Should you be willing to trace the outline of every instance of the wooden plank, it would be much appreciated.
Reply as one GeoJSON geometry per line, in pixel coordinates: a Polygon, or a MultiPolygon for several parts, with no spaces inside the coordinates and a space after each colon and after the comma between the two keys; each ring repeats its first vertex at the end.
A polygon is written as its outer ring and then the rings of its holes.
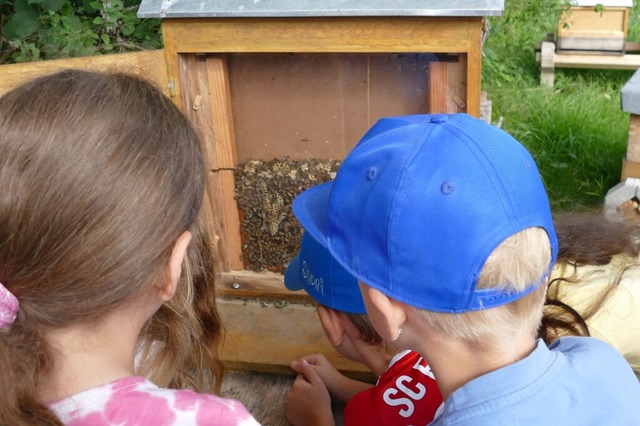
{"type": "Polygon", "coordinates": [[[623,159],[621,175],[621,181],[623,181],[627,178],[631,177],[632,178],[640,178],[640,163],[631,162],[623,159]]]}
{"type": "Polygon", "coordinates": [[[221,352],[221,360],[231,369],[265,371],[281,374],[292,374],[290,362],[310,353],[321,353],[341,371],[357,372],[371,374],[365,366],[342,357],[330,345],[317,317],[314,306],[267,299],[232,299],[218,297],[218,309],[226,331],[226,335],[221,352]]]}
{"type": "Polygon", "coordinates": [[[482,59],[482,26],[474,29],[471,31],[477,31],[477,35],[470,38],[470,49],[467,55],[467,61],[466,78],[463,83],[467,85],[467,95],[466,100],[468,113],[476,117],[480,117],[481,83],[482,73],[481,69],[482,59]]]}
{"type": "Polygon", "coordinates": [[[71,68],[101,71],[113,71],[133,73],[153,82],[167,95],[169,95],[169,88],[163,49],[154,50],[74,58],[32,62],[15,64],[0,65],[0,95],[21,83],[36,77],[71,68]]]}
{"type": "Polygon", "coordinates": [[[443,113],[447,113],[447,82],[448,84],[447,66],[446,62],[436,61],[429,62],[429,79],[428,102],[428,112],[434,114],[443,113]]]}
{"type": "Polygon", "coordinates": [[[182,90],[181,81],[179,71],[180,68],[179,63],[180,59],[176,50],[175,41],[175,37],[173,33],[174,25],[167,25],[168,20],[163,20],[162,23],[163,43],[164,47],[166,67],[168,78],[168,82],[170,90],[170,95],[174,103],[182,110],[183,108],[182,101],[183,101],[181,92],[182,90]]]}
{"type": "Polygon", "coordinates": [[[583,37],[579,36],[577,37],[562,37],[558,38],[558,49],[563,52],[568,50],[585,51],[594,51],[615,52],[619,54],[624,54],[625,44],[625,39],[621,36],[583,37]]]}
{"type": "Polygon", "coordinates": [[[540,54],[535,55],[540,58],[541,68],[541,84],[543,84],[552,89],[554,85],[554,81],[555,63],[554,61],[555,57],[555,44],[552,42],[544,41],[542,45],[540,54]]]}
{"type": "Polygon", "coordinates": [[[428,93],[429,107],[428,109],[429,113],[452,113],[467,112],[467,98],[468,94],[467,89],[467,55],[460,54],[450,58],[444,58],[444,60],[439,62],[433,61],[429,63],[429,89],[428,93]]]}
{"type": "Polygon", "coordinates": [[[625,36],[622,30],[605,29],[599,30],[591,29],[589,30],[580,30],[582,31],[567,30],[563,32],[563,36],[558,38],[603,38],[624,39],[625,36]]]}
{"type": "Polygon", "coordinates": [[[206,221],[206,225],[211,235],[212,242],[216,242],[213,248],[214,271],[218,274],[228,272],[231,270],[228,260],[223,215],[219,212],[223,201],[219,172],[209,172],[206,184],[207,195],[204,201],[203,212],[206,221]]]}
{"type": "Polygon", "coordinates": [[[244,264],[242,260],[242,255],[240,229],[240,220],[238,207],[235,198],[235,179],[233,170],[221,170],[217,172],[220,176],[220,187],[222,200],[222,204],[219,205],[223,219],[224,227],[224,235],[227,253],[227,259],[230,270],[239,270],[244,268],[244,264]]]}
{"type": "MultiPolygon", "coordinates": [[[[630,119],[628,135],[627,147],[626,156],[626,160],[633,163],[640,163],[640,116],[635,114],[630,114],[630,119]]],[[[640,176],[633,176],[636,177],[640,177],[640,176]]]]}
{"type": "MultiPolygon", "coordinates": [[[[625,40],[625,46],[624,53],[631,54],[640,52],[640,42],[625,40]]],[[[553,43],[553,37],[549,40],[545,40],[536,43],[535,50],[537,55],[541,51],[542,43],[544,41],[553,43]]],[[[540,58],[536,57],[536,61],[540,62],[540,58]]],[[[570,52],[565,51],[561,54],[566,54],[570,52]]],[[[594,52],[589,52],[589,54],[597,54],[594,52]]],[[[607,54],[607,52],[603,52],[603,54],[607,54]]],[[[585,52],[579,52],[583,54],[585,52]]]]}
{"type": "Polygon", "coordinates": [[[218,169],[234,169],[237,163],[235,140],[235,136],[231,103],[232,103],[230,90],[229,77],[226,57],[218,55],[216,56],[208,55],[205,59],[208,87],[211,93],[210,98],[211,105],[210,110],[212,117],[212,123],[215,130],[213,133],[213,143],[215,150],[215,155],[218,169]]]}
{"type": "Polygon", "coordinates": [[[468,52],[471,48],[470,39],[481,33],[482,17],[435,18],[425,17],[359,17],[345,18],[317,18],[283,19],[267,18],[237,19],[221,18],[164,20],[163,29],[170,26],[176,52],[364,52],[416,52],[453,53],[468,52]]]}
{"type": "Polygon", "coordinates": [[[195,125],[200,136],[208,168],[210,172],[207,191],[209,204],[205,208],[205,216],[212,235],[220,238],[216,247],[216,271],[227,272],[233,269],[242,269],[239,214],[235,198],[235,183],[233,173],[235,162],[235,148],[227,146],[233,143],[230,101],[229,97],[223,98],[224,94],[228,95],[228,86],[225,82],[227,77],[221,77],[220,72],[226,73],[224,62],[217,58],[209,58],[205,55],[181,54],[179,60],[183,111],[195,125]]]}
{"type": "Polygon", "coordinates": [[[182,91],[181,90],[183,111],[195,126],[199,134],[202,144],[206,160],[206,165],[209,170],[218,170],[219,167],[215,142],[215,133],[213,119],[212,104],[217,101],[212,99],[208,83],[206,72],[206,60],[204,55],[185,54],[180,56],[180,61],[179,61],[182,91]]]}
{"type": "Polygon", "coordinates": [[[229,170],[209,171],[208,184],[208,192],[210,204],[210,213],[207,224],[212,236],[216,236],[220,239],[214,249],[215,273],[224,273],[234,269],[243,269],[243,264],[241,258],[240,226],[236,203],[233,194],[235,190],[233,171],[229,170]]]}
{"type": "Polygon", "coordinates": [[[313,302],[309,295],[302,290],[296,291],[290,291],[285,288],[282,274],[267,271],[259,272],[244,270],[235,270],[230,272],[220,274],[216,282],[216,295],[223,297],[241,297],[251,299],[259,297],[285,300],[290,302],[307,303],[313,302]]]}
{"type": "Polygon", "coordinates": [[[554,64],[556,68],[584,68],[634,70],[640,67],[640,55],[605,56],[597,55],[570,55],[554,54],[554,64]]]}
{"type": "MultiPolygon", "coordinates": [[[[206,113],[212,107],[206,82],[202,78],[204,67],[204,56],[188,55],[181,55],[178,63],[180,68],[181,82],[181,104],[183,112],[195,126],[200,138],[205,158],[207,168],[211,169],[215,162],[215,150],[210,141],[214,140],[211,114],[206,113]]],[[[230,268],[227,256],[225,228],[220,209],[222,197],[221,182],[209,172],[206,181],[206,196],[203,207],[203,214],[212,239],[216,244],[214,248],[215,271],[228,271],[230,268]]]]}
{"type": "Polygon", "coordinates": [[[628,53],[636,52],[640,52],[640,42],[636,41],[628,41],[627,39],[625,46],[625,52],[628,53]]]}
{"type": "Polygon", "coordinates": [[[606,7],[601,11],[597,11],[592,7],[578,7],[571,7],[569,11],[562,14],[559,20],[558,27],[558,37],[562,37],[568,32],[607,30],[611,29],[623,31],[625,38],[627,31],[629,9],[624,7],[606,7]]]}
{"type": "MultiPolygon", "coordinates": [[[[553,53],[552,60],[555,68],[604,69],[635,70],[640,68],[640,54],[610,55],[584,54],[563,54],[553,53]]],[[[536,59],[539,63],[542,56],[538,52],[536,59]]]]}

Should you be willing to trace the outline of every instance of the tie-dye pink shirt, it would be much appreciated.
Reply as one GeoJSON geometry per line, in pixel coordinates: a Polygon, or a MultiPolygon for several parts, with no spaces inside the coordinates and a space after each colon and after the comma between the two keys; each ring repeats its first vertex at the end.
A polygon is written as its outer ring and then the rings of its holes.
{"type": "Polygon", "coordinates": [[[201,394],[188,390],[177,390],[160,388],[143,377],[129,377],[87,390],[51,404],[50,408],[58,415],[63,423],[70,426],[137,425],[171,426],[178,425],[218,425],[259,426],[258,422],[251,416],[240,402],[207,394],[201,394]]]}

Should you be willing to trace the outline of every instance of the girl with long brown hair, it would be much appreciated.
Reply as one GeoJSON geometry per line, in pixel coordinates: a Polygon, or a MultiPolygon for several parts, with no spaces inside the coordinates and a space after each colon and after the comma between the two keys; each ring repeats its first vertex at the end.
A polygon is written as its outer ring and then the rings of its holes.
{"type": "Polygon", "coordinates": [[[0,97],[0,325],[0,424],[22,425],[99,424],[258,424],[239,402],[189,390],[169,390],[157,386],[219,389],[221,369],[216,350],[222,330],[213,299],[206,236],[197,221],[204,193],[205,167],[196,131],[168,98],[146,81],[131,75],[70,70],[33,80],[0,97]],[[135,374],[134,363],[136,352],[140,353],[141,365],[158,384],[135,374]],[[198,378],[201,367],[210,374],[198,378]]]}

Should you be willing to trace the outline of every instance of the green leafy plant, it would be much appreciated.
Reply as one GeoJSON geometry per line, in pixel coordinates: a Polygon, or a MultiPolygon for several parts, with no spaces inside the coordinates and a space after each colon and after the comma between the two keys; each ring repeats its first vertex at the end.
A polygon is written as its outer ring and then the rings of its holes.
{"type": "Polygon", "coordinates": [[[9,62],[19,62],[91,55],[145,49],[159,48],[162,44],[159,20],[143,20],[135,16],[140,0],[0,0],[0,40],[1,48],[0,63],[9,62]]]}

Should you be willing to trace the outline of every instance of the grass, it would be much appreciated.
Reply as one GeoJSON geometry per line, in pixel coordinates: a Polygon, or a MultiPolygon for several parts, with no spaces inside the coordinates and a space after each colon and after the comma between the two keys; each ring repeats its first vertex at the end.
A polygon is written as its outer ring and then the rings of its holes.
{"type": "MultiPolygon", "coordinates": [[[[556,70],[556,82],[553,90],[539,85],[539,64],[535,62],[535,46],[547,32],[555,32],[562,7],[562,0],[505,0],[505,15],[490,19],[492,28],[485,47],[485,58],[483,62],[483,90],[487,91],[492,102],[494,122],[498,116],[504,117],[502,127],[527,147],[535,158],[548,190],[552,208],[557,211],[594,209],[602,205],[606,191],[620,181],[621,166],[626,150],[629,116],[620,109],[620,90],[632,75],[633,71],[591,70],[556,70]]],[[[629,39],[640,36],[638,12],[638,5],[635,1],[629,25],[629,39]]]]}

